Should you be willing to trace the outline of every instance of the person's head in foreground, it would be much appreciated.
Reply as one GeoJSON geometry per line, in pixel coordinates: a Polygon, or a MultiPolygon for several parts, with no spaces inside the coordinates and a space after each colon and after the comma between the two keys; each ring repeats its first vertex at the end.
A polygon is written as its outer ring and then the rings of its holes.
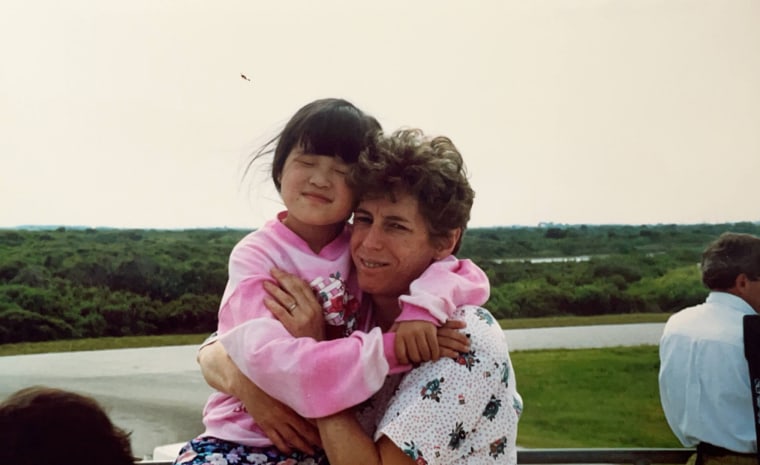
{"type": "Polygon", "coordinates": [[[705,286],[711,290],[731,293],[740,297],[750,305],[756,312],[760,312],[760,238],[749,234],[733,233],[724,233],[708,246],[703,253],[701,262],[702,280],[705,286]]]}
{"type": "Polygon", "coordinates": [[[64,390],[39,386],[34,386],[19,390],[0,403],[0,436],[3,442],[0,452],[0,463],[19,465],[60,465],[88,463],[102,465],[132,465],[136,462],[132,452],[128,433],[115,426],[98,402],[90,397],[64,390]]]}
{"type": "Polygon", "coordinates": [[[427,138],[419,129],[398,130],[389,136],[381,135],[360,157],[350,174],[348,182],[355,189],[360,200],[353,217],[352,253],[361,289],[370,294],[376,302],[384,297],[394,299],[407,291],[409,284],[423,272],[433,261],[457,252],[469,218],[475,194],[468,181],[462,157],[450,139],[443,137],[427,138]]]}

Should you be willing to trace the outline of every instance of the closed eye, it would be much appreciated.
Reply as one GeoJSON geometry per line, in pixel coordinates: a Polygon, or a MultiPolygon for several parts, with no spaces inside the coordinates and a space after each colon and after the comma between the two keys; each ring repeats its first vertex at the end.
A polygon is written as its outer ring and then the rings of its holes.
{"type": "Polygon", "coordinates": [[[333,163],[333,171],[341,175],[345,175],[348,173],[349,169],[349,165],[348,165],[338,157],[333,158],[334,165],[333,163]]]}
{"type": "Polygon", "coordinates": [[[296,162],[303,166],[311,167],[316,165],[318,161],[317,156],[312,154],[304,153],[300,153],[295,159],[296,162]]]}

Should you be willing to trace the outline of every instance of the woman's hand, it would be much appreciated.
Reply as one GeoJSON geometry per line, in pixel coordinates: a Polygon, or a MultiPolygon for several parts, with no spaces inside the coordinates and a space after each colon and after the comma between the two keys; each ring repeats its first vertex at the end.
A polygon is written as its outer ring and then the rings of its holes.
{"type": "Polygon", "coordinates": [[[299,415],[286,405],[265,393],[241,372],[227,354],[222,344],[217,341],[202,347],[196,356],[204,378],[211,387],[239,399],[264,433],[282,453],[290,454],[294,448],[309,454],[314,454],[314,445],[320,445],[320,438],[316,426],[299,415]]]}
{"type": "Polygon", "coordinates": [[[321,446],[321,440],[316,426],[309,421],[303,418],[286,405],[267,394],[254,384],[249,382],[242,391],[240,398],[249,414],[253,417],[256,423],[279,451],[285,454],[290,454],[294,448],[310,455],[315,453],[314,446],[321,446]]]}
{"type": "Polygon", "coordinates": [[[265,281],[264,286],[271,297],[264,300],[265,305],[290,333],[293,337],[310,337],[320,341],[325,339],[325,325],[322,313],[322,309],[310,285],[297,276],[276,268],[271,271],[273,278],[277,280],[279,286],[265,281]]]}

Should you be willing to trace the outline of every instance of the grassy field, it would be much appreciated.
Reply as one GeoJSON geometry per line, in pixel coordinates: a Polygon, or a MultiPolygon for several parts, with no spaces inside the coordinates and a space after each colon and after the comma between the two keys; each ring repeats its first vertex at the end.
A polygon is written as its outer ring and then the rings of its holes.
{"type": "MultiPolygon", "coordinates": [[[[518,389],[524,399],[525,407],[520,423],[518,442],[522,447],[538,448],[607,447],[680,447],[665,421],[659,402],[657,376],[659,364],[657,346],[603,349],[519,351],[511,353],[517,376],[518,389]]],[[[112,349],[157,346],[199,344],[207,334],[140,337],[107,338],[0,345],[0,356],[51,352],[112,349]]],[[[502,327],[511,329],[536,327],[657,322],[663,321],[670,315],[646,314],[590,317],[545,318],[501,321],[502,327]]]]}
{"type": "Polygon", "coordinates": [[[659,364],[657,346],[643,346],[607,349],[558,350],[514,352],[512,357],[516,372],[518,390],[524,398],[525,406],[519,427],[518,443],[525,447],[565,448],[580,447],[681,447],[667,425],[660,406],[657,379],[659,364]]]}
{"type": "Polygon", "coordinates": [[[134,348],[179,345],[193,345],[200,344],[209,334],[186,334],[184,335],[143,336],[108,337],[38,342],[30,342],[6,344],[0,345],[0,356],[34,354],[41,353],[100,350],[134,348]]]}

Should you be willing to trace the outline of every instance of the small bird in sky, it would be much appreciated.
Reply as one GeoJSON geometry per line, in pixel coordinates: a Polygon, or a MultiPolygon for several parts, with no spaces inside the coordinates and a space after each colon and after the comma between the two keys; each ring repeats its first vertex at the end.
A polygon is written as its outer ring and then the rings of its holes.
{"type": "Polygon", "coordinates": [[[244,74],[241,73],[241,78],[250,82],[252,82],[250,78],[249,78],[244,74]]]}

